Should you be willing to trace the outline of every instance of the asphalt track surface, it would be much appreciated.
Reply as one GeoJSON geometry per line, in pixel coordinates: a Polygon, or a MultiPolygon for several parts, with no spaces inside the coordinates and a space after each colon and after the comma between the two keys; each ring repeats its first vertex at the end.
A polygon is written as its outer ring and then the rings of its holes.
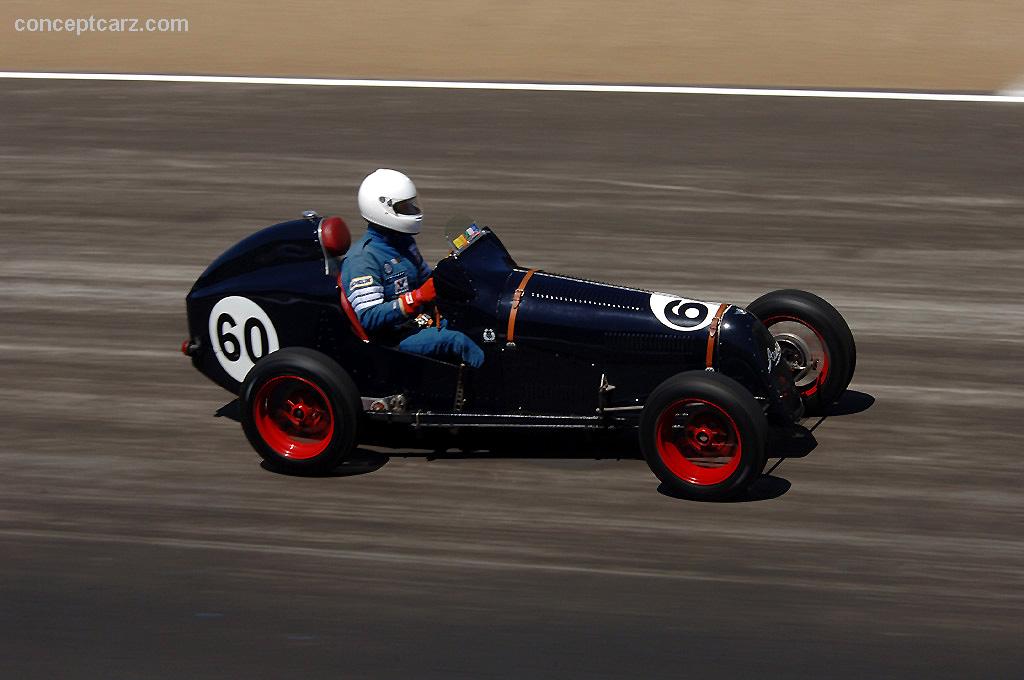
{"type": "Polygon", "coordinates": [[[1021,490],[1024,252],[1024,106],[548,93],[413,91],[123,83],[0,82],[0,349],[0,461],[0,675],[7,677],[376,677],[1009,677],[1020,673],[1024,586],[1024,505],[1021,490]],[[418,181],[429,221],[420,243],[432,260],[442,255],[441,226],[450,214],[467,211],[495,227],[521,264],[741,304],[780,286],[812,289],[833,302],[847,316],[859,343],[858,373],[836,416],[807,422],[817,444],[806,456],[784,460],[742,503],[696,503],[666,496],[641,460],[594,459],[570,446],[560,458],[423,457],[422,451],[373,456],[324,478],[288,477],[262,469],[235,422],[212,415],[230,396],[195,373],[177,349],[185,334],[183,296],[209,259],[253,229],[314,208],[355,219],[354,192],[363,174],[381,165],[404,168],[418,181]]]}

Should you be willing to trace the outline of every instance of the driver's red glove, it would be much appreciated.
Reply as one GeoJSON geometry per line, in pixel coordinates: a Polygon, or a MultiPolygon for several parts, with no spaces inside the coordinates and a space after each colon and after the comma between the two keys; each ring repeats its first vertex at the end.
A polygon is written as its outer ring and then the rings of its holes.
{"type": "Polygon", "coordinates": [[[435,300],[436,293],[432,276],[419,288],[413,291],[406,293],[399,297],[399,301],[402,309],[406,314],[411,314],[422,306],[435,300]]]}

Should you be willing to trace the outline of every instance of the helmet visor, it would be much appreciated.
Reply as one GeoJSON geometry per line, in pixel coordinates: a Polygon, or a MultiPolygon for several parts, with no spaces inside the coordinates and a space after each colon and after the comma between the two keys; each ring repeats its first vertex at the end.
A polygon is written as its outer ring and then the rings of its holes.
{"type": "Polygon", "coordinates": [[[421,211],[416,202],[417,199],[414,195],[414,197],[394,203],[393,208],[394,212],[399,215],[411,216],[420,215],[421,211]]]}

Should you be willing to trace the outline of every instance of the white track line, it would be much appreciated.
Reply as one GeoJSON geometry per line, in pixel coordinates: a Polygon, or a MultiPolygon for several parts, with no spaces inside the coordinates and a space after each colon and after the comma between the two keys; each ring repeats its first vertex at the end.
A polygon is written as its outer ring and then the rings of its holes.
{"type": "Polygon", "coordinates": [[[419,88],[424,89],[493,90],[575,92],[752,96],[842,99],[1000,103],[1024,103],[1024,95],[873,91],[713,87],[620,85],[536,83],[350,79],[182,75],[90,73],[16,72],[0,72],[0,78],[15,79],[168,82],[347,87],[419,88]]]}

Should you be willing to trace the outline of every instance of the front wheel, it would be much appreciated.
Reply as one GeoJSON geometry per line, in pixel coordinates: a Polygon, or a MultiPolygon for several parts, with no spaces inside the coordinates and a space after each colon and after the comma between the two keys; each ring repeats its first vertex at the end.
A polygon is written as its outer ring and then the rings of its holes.
{"type": "Polygon", "coordinates": [[[355,449],[360,415],[360,401],[358,389],[345,371],[326,355],[306,348],[286,348],[273,353],[257,362],[246,377],[240,393],[242,426],[247,438],[258,454],[274,467],[293,472],[325,472],[336,467],[355,449]]]}
{"type": "Polygon", "coordinates": [[[765,466],[767,427],[766,417],[755,398],[736,381],[720,374],[702,371],[683,372],[666,380],[651,393],[642,412],[639,431],[641,448],[652,471],[671,491],[694,499],[721,500],[740,492],[759,477],[765,466]]]}
{"type": "Polygon", "coordinates": [[[766,293],[745,308],[759,318],[778,343],[782,353],[782,359],[790,368],[796,386],[801,395],[807,415],[824,415],[829,407],[846,389],[852,379],[856,364],[856,345],[850,328],[839,312],[830,304],[819,296],[801,290],[781,290],[766,293]]]}

